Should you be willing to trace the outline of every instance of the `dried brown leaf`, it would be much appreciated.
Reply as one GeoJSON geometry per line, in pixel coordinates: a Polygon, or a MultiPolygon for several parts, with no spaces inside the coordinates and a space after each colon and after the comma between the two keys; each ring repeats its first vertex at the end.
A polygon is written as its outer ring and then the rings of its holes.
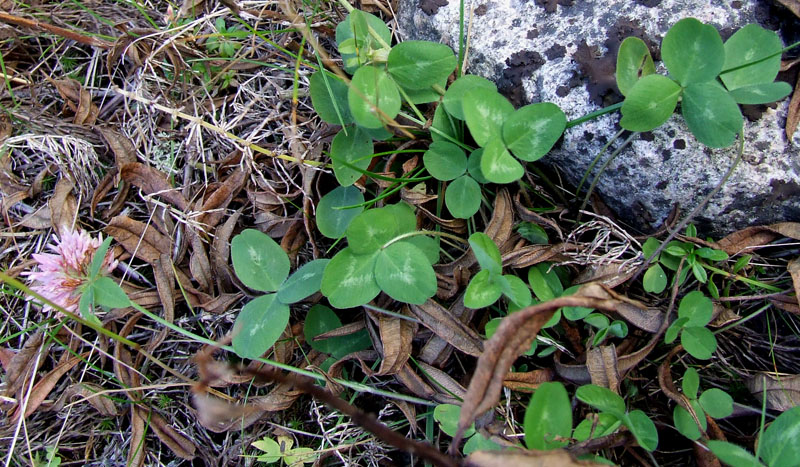
{"type": "Polygon", "coordinates": [[[607,388],[618,394],[621,380],[617,360],[616,347],[613,344],[604,346],[591,348],[587,353],[587,360],[586,364],[591,380],[592,384],[607,388]]]}
{"type": "Polygon", "coordinates": [[[417,364],[426,378],[433,383],[433,387],[437,388],[443,397],[447,399],[463,399],[466,393],[466,389],[445,372],[439,369],[426,364],[423,362],[417,362],[417,364]]]}
{"type": "Polygon", "coordinates": [[[239,193],[246,183],[249,172],[238,166],[225,180],[205,201],[200,209],[203,214],[199,216],[198,221],[203,228],[209,231],[219,223],[227,214],[226,209],[235,196],[239,193]]]}
{"type": "MultiPolygon", "coordinates": [[[[153,266],[153,272],[158,294],[163,311],[163,318],[171,324],[174,320],[175,296],[174,280],[174,273],[172,267],[170,256],[163,253],[153,266]]],[[[169,331],[169,327],[163,326],[158,333],[153,334],[146,347],[151,352],[155,349],[162,343],[169,331]]]]}
{"type": "Polygon", "coordinates": [[[251,404],[236,404],[225,401],[216,397],[205,394],[195,394],[193,398],[193,402],[197,419],[201,426],[215,433],[221,433],[248,427],[263,417],[266,411],[254,406],[251,404]]]}
{"type": "Polygon", "coordinates": [[[147,195],[156,195],[160,197],[176,208],[183,212],[187,211],[188,203],[180,191],[171,186],[166,175],[157,169],[137,162],[133,162],[125,164],[120,167],[120,175],[122,180],[138,187],[147,195]]]}
{"type": "Polygon", "coordinates": [[[213,292],[213,276],[209,259],[205,247],[204,243],[198,232],[192,228],[188,228],[187,233],[192,249],[192,252],[190,256],[189,267],[191,273],[193,277],[199,284],[199,290],[205,292],[213,292]]]}
{"type": "Polygon", "coordinates": [[[446,309],[433,300],[429,299],[422,305],[411,305],[411,311],[422,323],[426,327],[447,342],[468,355],[477,356],[481,355],[484,349],[483,341],[475,331],[468,327],[456,317],[446,309]]]}
{"type": "Polygon", "coordinates": [[[158,260],[162,254],[170,255],[171,249],[172,241],[152,227],[141,222],[132,219],[124,215],[121,215],[113,218],[105,229],[105,233],[111,236],[131,254],[152,265],[158,260]]]}
{"type": "Polygon", "coordinates": [[[556,309],[566,306],[580,306],[609,311],[613,311],[618,301],[584,296],[585,294],[595,292],[590,286],[583,286],[575,295],[557,298],[547,302],[525,308],[505,317],[501,322],[492,338],[484,344],[484,351],[480,356],[463,402],[457,435],[454,439],[452,446],[457,446],[465,429],[471,425],[475,418],[495,405],[499,399],[503,382],[514,360],[529,347],[541,328],[552,316],[556,309]]]}
{"type": "Polygon", "coordinates": [[[576,251],[580,249],[580,245],[560,243],[551,245],[529,245],[506,253],[502,258],[504,266],[517,269],[522,268],[526,268],[539,263],[547,261],[567,261],[569,258],[563,254],[567,251],[576,251]]]}
{"type": "Polygon", "coordinates": [[[161,441],[172,450],[175,455],[183,459],[190,460],[195,459],[196,446],[190,439],[173,428],[165,419],[155,412],[150,412],[150,426],[161,441]]]}
{"type": "Polygon", "coordinates": [[[148,412],[143,408],[135,404],[131,405],[131,434],[126,466],[133,467],[144,467],[145,461],[147,454],[145,439],[148,412]]]}
{"type": "Polygon", "coordinates": [[[400,193],[401,199],[414,206],[418,206],[438,198],[438,194],[428,194],[425,183],[420,183],[410,188],[402,187],[400,193]]]}
{"type": "Polygon", "coordinates": [[[567,451],[560,449],[546,451],[526,450],[484,451],[477,451],[470,454],[465,460],[463,464],[466,467],[583,467],[599,467],[605,465],[588,461],[580,461],[573,458],[567,451]]]}
{"type": "Polygon", "coordinates": [[[531,222],[543,227],[548,227],[556,232],[560,240],[564,241],[564,235],[558,223],[531,210],[530,210],[522,204],[521,197],[521,192],[517,192],[514,198],[514,203],[517,212],[523,221],[531,222]]]}
{"type": "MultiPolygon", "coordinates": [[[[434,334],[423,346],[419,353],[418,359],[431,365],[442,368],[452,353],[454,347],[447,343],[447,341],[434,334]]],[[[476,310],[466,308],[463,303],[463,296],[459,296],[453,303],[448,310],[451,315],[466,325],[472,320],[476,310]]]]}
{"type": "MultiPolygon", "coordinates": [[[[381,364],[377,374],[382,376],[396,374],[404,366],[411,354],[412,348],[412,341],[417,329],[416,323],[406,320],[386,315],[381,313],[376,316],[382,347],[381,351],[382,355],[381,364]]],[[[404,316],[410,314],[407,306],[403,306],[403,312],[404,316]]]]}
{"type": "Polygon", "coordinates": [[[787,265],[787,269],[790,274],[792,281],[796,299],[800,301],[800,258],[796,258],[789,261],[787,265]]]}
{"type": "Polygon", "coordinates": [[[437,216],[423,206],[417,206],[417,209],[425,216],[438,225],[442,226],[444,228],[457,234],[462,234],[467,232],[467,225],[465,219],[444,219],[437,216]]]}
{"type": "MultiPolygon", "coordinates": [[[[115,130],[105,127],[98,127],[97,130],[101,135],[115,157],[114,171],[114,180],[119,174],[121,167],[127,164],[137,162],[136,148],[130,139],[115,130]]],[[[120,179],[120,186],[109,208],[103,213],[103,217],[107,219],[117,214],[122,208],[129,192],[130,188],[130,183],[120,179]]],[[[94,207],[101,197],[104,196],[103,190],[96,190],[93,196],[92,203],[92,212],[94,211],[94,207]]],[[[109,181],[109,190],[111,184],[109,181]]]]}
{"type": "Polygon", "coordinates": [[[504,387],[508,388],[514,391],[520,392],[533,393],[542,383],[552,381],[554,372],[548,368],[544,368],[526,372],[512,372],[507,374],[503,383],[504,387]]]}
{"type": "Polygon", "coordinates": [[[58,181],[54,189],[54,193],[48,203],[51,224],[61,238],[67,232],[72,232],[77,218],[78,204],[72,192],[74,185],[69,179],[61,177],[58,181]]]}
{"type": "Polygon", "coordinates": [[[114,417],[119,415],[112,398],[97,394],[104,390],[102,387],[91,383],[77,383],[70,386],[59,398],[50,410],[57,412],[62,410],[67,401],[86,401],[91,405],[104,417],[114,417]]]}
{"type": "Polygon", "coordinates": [[[800,223],[790,222],[783,222],[765,226],[756,226],[746,228],[728,235],[716,243],[715,248],[720,249],[733,256],[747,249],[758,246],[766,245],[781,236],[791,238],[796,240],[800,240],[800,223]]]}
{"type": "Polygon", "coordinates": [[[429,400],[433,400],[438,393],[429,385],[415,372],[413,370],[407,362],[399,372],[394,375],[398,382],[399,382],[415,395],[418,397],[429,400]]]}
{"type": "MultiPolygon", "coordinates": [[[[792,140],[795,133],[800,122],[800,77],[799,77],[795,86],[792,97],[790,101],[787,113],[787,118],[785,126],[785,130],[787,138],[790,142],[792,140]]],[[[796,5],[798,3],[793,0],[796,5]]]]}
{"type": "Polygon", "coordinates": [[[796,16],[800,19],[800,1],[796,0],[777,0],[778,4],[779,3],[788,9],[796,16]]]}
{"type": "Polygon", "coordinates": [[[17,353],[12,350],[4,347],[0,347],[0,365],[6,373],[8,373],[12,362],[13,358],[17,353]]]}
{"type": "Polygon", "coordinates": [[[745,384],[757,400],[763,400],[765,391],[767,408],[773,410],[786,411],[800,404],[800,375],[789,375],[777,376],[773,373],[760,372],[746,379],[745,384]]]}
{"type": "Polygon", "coordinates": [[[93,125],[96,121],[99,112],[98,108],[92,101],[90,92],[84,88],[79,82],[73,79],[65,79],[61,80],[51,80],[64,100],[66,104],[74,114],[73,123],[80,125],[93,125]]]}
{"type": "MultiPolygon", "coordinates": [[[[25,409],[24,417],[26,418],[35,412],[44,401],[62,377],[83,359],[87,358],[88,352],[80,356],[74,356],[56,366],[35,384],[27,396],[27,403],[25,409]]],[[[11,420],[15,420],[20,416],[19,406],[11,420]]]]}
{"type": "Polygon", "coordinates": [[[34,366],[39,366],[42,362],[37,362],[37,354],[41,351],[42,354],[46,354],[51,344],[51,340],[43,341],[44,333],[41,331],[37,331],[28,338],[23,345],[22,349],[12,356],[8,365],[3,365],[6,369],[6,384],[5,395],[10,396],[16,393],[33,374],[35,370],[34,366]]]}
{"type": "Polygon", "coordinates": [[[216,229],[209,253],[211,265],[216,279],[217,286],[221,292],[233,290],[236,279],[229,265],[230,245],[230,240],[239,218],[241,214],[241,209],[229,217],[221,226],[216,229]]]}

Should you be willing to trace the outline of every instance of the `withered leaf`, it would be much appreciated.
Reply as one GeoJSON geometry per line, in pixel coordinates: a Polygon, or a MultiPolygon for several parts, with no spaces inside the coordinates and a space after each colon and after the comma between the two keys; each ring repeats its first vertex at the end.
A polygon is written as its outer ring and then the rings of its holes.
{"type": "MultiPolygon", "coordinates": [[[[439,336],[434,334],[425,344],[422,348],[419,353],[418,359],[436,367],[442,367],[449,358],[454,348],[439,336]]],[[[464,306],[463,301],[463,296],[459,296],[453,303],[448,311],[454,318],[466,324],[470,322],[476,311],[475,309],[469,309],[464,306]]]]}
{"type": "Polygon", "coordinates": [[[467,226],[464,219],[444,219],[437,216],[423,206],[417,206],[418,210],[432,221],[437,224],[457,234],[461,234],[467,232],[467,226]]]}
{"type": "Polygon", "coordinates": [[[792,12],[796,16],[800,19],[800,1],[796,0],[777,0],[780,4],[784,6],[792,12]]]}
{"type": "Polygon", "coordinates": [[[572,244],[560,243],[551,245],[529,245],[506,253],[502,258],[504,265],[515,269],[526,268],[539,263],[547,261],[565,261],[569,259],[563,253],[567,251],[575,251],[579,249],[578,245],[572,244]]]}
{"type": "Polygon", "coordinates": [[[796,258],[789,261],[787,265],[787,269],[790,274],[792,280],[793,286],[795,292],[795,296],[800,301],[800,258],[796,258]]]}
{"type": "Polygon", "coordinates": [[[499,399],[504,379],[515,359],[527,349],[542,327],[552,316],[556,309],[566,306],[579,306],[609,311],[614,311],[617,300],[600,299],[584,296],[582,294],[596,292],[585,285],[575,295],[562,297],[540,304],[525,308],[505,317],[501,322],[492,338],[484,344],[484,351],[480,356],[463,403],[458,425],[459,429],[452,445],[457,447],[466,428],[470,426],[476,417],[493,407],[499,399]]]}
{"type": "Polygon", "coordinates": [[[170,425],[163,417],[156,413],[151,411],[150,416],[150,426],[161,441],[172,450],[174,454],[183,459],[190,460],[195,458],[196,447],[193,442],[170,425]]]}
{"type": "MultiPolygon", "coordinates": [[[[792,140],[795,133],[800,122],[800,77],[798,79],[794,89],[793,94],[788,107],[787,118],[785,126],[785,130],[787,138],[790,142],[792,140]]],[[[797,5],[798,5],[798,1],[792,0],[797,5]]]]}
{"type": "MultiPolygon", "coordinates": [[[[377,315],[377,320],[382,346],[382,360],[377,375],[392,375],[398,372],[404,366],[411,354],[412,348],[412,341],[417,329],[416,323],[406,320],[386,315],[381,313],[377,315]]],[[[403,310],[403,314],[409,314],[408,307],[404,305],[403,310]]]]}
{"type": "Polygon", "coordinates": [[[530,210],[522,204],[521,197],[521,192],[517,192],[514,198],[514,204],[521,219],[528,222],[532,222],[541,226],[546,226],[557,232],[559,239],[564,240],[564,235],[558,223],[531,210],[530,210]]]}
{"type": "Polygon", "coordinates": [[[96,121],[99,111],[98,107],[92,102],[91,93],[87,90],[77,81],[73,79],[65,79],[61,80],[51,80],[64,100],[66,104],[74,113],[73,123],[80,125],[93,125],[96,121]]]}
{"type": "Polygon", "coordinates": [[[767,408],[773,410],[786,411],[800,404],[800,375],[789,375],[777,376],[773,373],[759,372],[746,379],[745,383],[748,388],[756,399],[760,401],[764,399],[764,394],[766,391],[766,398],[767,408]]]}
{"type": "Polygon", "coordinates": [[[132,467],[143,467],[147,454],[145,437],[147,422],[147,411],[143,408],[135,404],[131,405],[131,430],[130,443],[128,452],[126,465],[132,467]]]}
{"type": "MultiPolygon", "coordinates": [[[[159,259],[153,266],[153,272],[157,290],[163,310],[163,318],[171,324],[174,319],[175,296],[174,281],[174,275],[172,267],[172,263],[168,255],[162,254],[159,259]]],[[[153,334],[147,345],[147,349],[152,352],[155,349],[162,343],[169,331],[169,327],[163,326],[159,332],[153,334]]]]}
{"type": "Polygon", "coordinates": [[[147,195],[157,195],[184,213],[188,207],[188,203],[179,190],[172,187],[164,173],[155,168],[136,162],[124,164],[120,168],[120,175],[122,180],[138,187],[147,195]]]}
{"type": "Polygon", "coordinates": [[[115,240],[123,246],[127,252],[152,265],[158,260],[162,254],[170,254],[172,241],[152,227],[143,223],[130,218],[124,215],[121,215],[113,218],[105,229],[105,233],[115,238],[115,240]]]}
{"type": "Polygon", "coordinates": [[[102,387],[91,383],[77,383],[72,385],[61,395],[56,403],[51,408],[52,411],[61,411],[67,401],[86,401],[96,409],[102,416],[109,417],[113,417],[118,415],[116,406],[111,398],[97,394],[104,390],[102,387]]]}
{"type": "Polygon", "coordinates": [[[228,263],[230,252],[230,240],[239,218],[241,214],[241,209],[232,215],[219,227],[215,231],[210,250],[210,260],[219,290],[224,292],[232,290],[236,279],[228,263]]]}
{"type": "Polygon", "coordinates": [[[466,389],[445,372],[439,369],[426,364],[423,362],[416,362],[424,376],[433,383],[433,387],[437,388],[443,397],[447,399],[451,399],[455,398],[462,399],[466,393],[466,389]]]}
{"type": "MultiPolygon", "coordinates": [[[[56,366],[35,384],[31,391],[27,396],[28,401],[25,410],[24,417],[26,418],[35,412],[57,384],[59,380],[77,364],[88,356],[88,352],[80,356],[74,356],[56,366]]],[[[19,406],[12,419],[15,420],[20,416],[19,406]]]]}
{"type": "Polygon", "coordinates": [[[78,206],[75,197],[72,193],[74,185],[71,181],[63,177],[58,180],[54,189],[54,194],[48,202],[48,206],[50,211],[50,220],[53,227],[58,233],[59,237],[63,238],[64,233],[73,231],[77,215],[78,206]]]}
{"type": "Polygon", "coordinates": [[[224,217],[228,215],[225,210],[235,196],[239,193],[246,183],[249,171],[243,169],[239,166],[204,202],[200,210],[203,214],[199,216],[198,221],[201,226],[208,231],[219,223],[224,217]]]}
{"type": "Polygon", "coordinates": [[[586,364],[591,380],[592,384],[608,388],[619,395],[619,385],[621,381],[617,360],[616,347],[612,344],[599,347],[592,347],[587,353],[587,360],[586,364]]]}
{"type": "Polygon", "coordinates": [[[251,404],[234,404],[206,394],[195,394],[193,398],[193,402],[196,409],[195,413],[198,421],[203,427],[215,433],[222,433],[233,429],[235,430],[248,427],[264,416],[266,411],[259,408],[251,404]]]}
{"type": "Polygon", "coordinates": [[[477,356],[481,355],[484,349],[483,341],[475,331],[468,327],[446,309],[436,302],[430,299],[421,305],[411,305],[411,310],[414,315],[419,318],[423,325],[447,342],[468,355],[477,356]]]}
{"type": "Polygon", "coordinates": [[[41,347],[41,353],[46,354],[51,345],[52,340],[43,341],[44,333],[41,331],[37,331],[28,338],[23,345],[22,349],[12,356],[10,361],[6,368],[6,384],[5,395],[10,396],[16,393],[29,377],[31,377],[35,370],[34,365],[41,365],[42,360],[37,361],[36,357],[41,347]]]}
{"type": "Polygon", "coordinates": [[[731,255],[735,255],[749,248],[765,245],[781,236],[791,238],[796,240],[800,240],[800,223],[788,222],[783,222],[765,226],[755,226],[746,228],[730,234],[717,242],[715,248],[720,249],[731,255]]]}
{"type": "Polygon", "coordinates": [[[190,256],[189,267],[193,277],[199,284],[199,290],[207,292],[211,292],[213,287],[213,279],[210,262],[206,252],[204,243],[197,231],[192,228],[186,230],[192,248],[192,252],[190,256]]]}
{"type": "Polygon", "coordinates": [[[463,464],[466,467],[496,467],[500,466],[507,467],[599,467],[605,465],[588,461],[580,461],[575,459],[566,451],[562,449],[557,449],[548,451],[526,450],[484,451],[477,451],[470,454],[465,460],[463,464]]]}
{"type": "Polygon", "coordinates": [[[507,374],[503,383],[504,387],[520,392],[533,393],[542,383],[552,381],[554,372],[548,368],[544,368],[526,372],[512,372],[507,374]]]}

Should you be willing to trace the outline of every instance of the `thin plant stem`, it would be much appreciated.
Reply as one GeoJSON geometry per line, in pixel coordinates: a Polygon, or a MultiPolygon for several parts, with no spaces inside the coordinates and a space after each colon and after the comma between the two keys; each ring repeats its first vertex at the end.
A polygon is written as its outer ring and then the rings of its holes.
{"type": "MultiPolygon", "coordinates": [[[[639,133],[638,132],[634,132],[613,152],[599,169],[598,173],[593,180],[581,205],[578,211],[583,211],[588,203],[593,192],[602,174],[610,164],[629,144],[639,133]]],[[[580,220],[580,215],[577,219],[580,220]]]]}
{"type": "Polygon", "coordinates": [[[631,278],[631,281],[641,274],[666,247],[671,240],[697,215],[704,209],[708,203],[721,189],[728,180],[742,159],[744,146],[744,133],[742,129],[739,134],[740,142],[736,157],[727,171],[717,184],[685,218],[677,225],[672,229],[668,236],[650,256],[640,265],[631,278]]]}

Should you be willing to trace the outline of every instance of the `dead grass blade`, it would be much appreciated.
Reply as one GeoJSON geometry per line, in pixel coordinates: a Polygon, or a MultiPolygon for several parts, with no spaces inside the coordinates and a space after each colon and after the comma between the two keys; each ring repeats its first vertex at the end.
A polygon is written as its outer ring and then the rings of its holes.
{"type": "Polygon", "coordinates": [[[773,410],[786,411],[800,404],[800,375],[788,375],[776,376],[775,373],[759,372],[746,379],[745,384],[756,400],[763,400],[765,393],[767,408],[773,410]]]}
{"type": "Polygon", "coordinates": [[[483,352],[480,356],[463,403],[457,432],[450,447],[458,446],[464,432],[473,422],[476,417],[493,407],[498,402],[504,379],[514,360],[527,349],[542,327],[552,316],[556,309],[566,306],[578,306],[609,311],[613,311],[619,302],[612,299],[599,299],[587,294],[597,294],[596,286],[583,286],[576,295],[557,298],[548,302],[528,307],[505,317],[490,340],[485,343],[483,352]]]}
{"type": "Polygon", "coordinates": [[[462,465],[465,467],[497,467],[501,466],[506,467],[599,467],[606,464],[601,464],[588,461],[580,461],[575,459],[566,451],[561,449],[547,451],[525,450],[485,451],[477,451],[472,453],[467,457],[462,465]]]}
{"type": "Polygon", "coordinates": [[[427,328],[447,342],[468,355],[477,356],[481,355],[484,349],[483,341],[477,333],[458,319],[446,309],[433,300],[429,299],[423,305],[411,305],[411,311],[422,323],[427,328]]]}
{"type": "Polygon", "coordinates": [[[184,213],[188,207],[188,203],[180,191],[172,187],[164,173],[153,167],[148,166],[138,162],[131,162],[120,167],[120,175],[122,180],[138,187],[147,195],[157,195],[184,213]]]}
{"type": "Polygon", "coordinates": [[[170,425],[163,417],[156,413],[151,411],[150,414],[150,426],[159,439],[179,457],[186,460],[191,460],[195,458],[196,447],[193,442],[170,425]]]}
{"type": "Polygon", "coordinates": [[[152,265],[158,260],[162,254],[170,255],[172,241],[152,227],[143,223],[130,218],[124,215],[120,215],[113,218],[105,229],[105,233],[111,236],[131,254],[152,265]]]}

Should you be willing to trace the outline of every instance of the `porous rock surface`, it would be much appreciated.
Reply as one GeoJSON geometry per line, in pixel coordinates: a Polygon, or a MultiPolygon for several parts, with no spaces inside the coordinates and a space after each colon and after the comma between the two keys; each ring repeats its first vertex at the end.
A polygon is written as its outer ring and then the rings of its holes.
{"type": "MultiPolygon", "coordinates": [[[[797,40],[798,23],[777,14],[772,1],[664,0],[472,0],[465,0],[465,23],[470,24],[468,72],[490,78],[517,107],[532,102],[552,102],[560,106],[571,120],[621,100],[613,80],[617,47],[626,36],[635,35],[645,40],[655,55],[666,31],[680,19],[691,16],[717,27],[725,40],[738,28],[753,21],[779,32],[786,42],[797,40]]],[[[735,158],[737,148],[710,149],[697,142],[677,113],[662,127],[639,136],[602,174],[597,190],[606,204],[631,226],[644,232],[659,226],[676,203],[685,215],[711,190],[735,158]]],[[[783,130],[788,106],[788,97],[775,106],[745,109],[745,159],[722,190],[695,221],[703,232],[717,237],[746,226],[800,218],[800,130],[788,141],[783,130]]],[[[574,186],[606,142],[620,129],[618,112],[567,130],[561,142],[541,161],[555,165],[574,186]]],[[[421,39],[443,42],[458,51],[459,23],[459,0],[399,0],[397,18],[402,40],[421,39]]]]}

